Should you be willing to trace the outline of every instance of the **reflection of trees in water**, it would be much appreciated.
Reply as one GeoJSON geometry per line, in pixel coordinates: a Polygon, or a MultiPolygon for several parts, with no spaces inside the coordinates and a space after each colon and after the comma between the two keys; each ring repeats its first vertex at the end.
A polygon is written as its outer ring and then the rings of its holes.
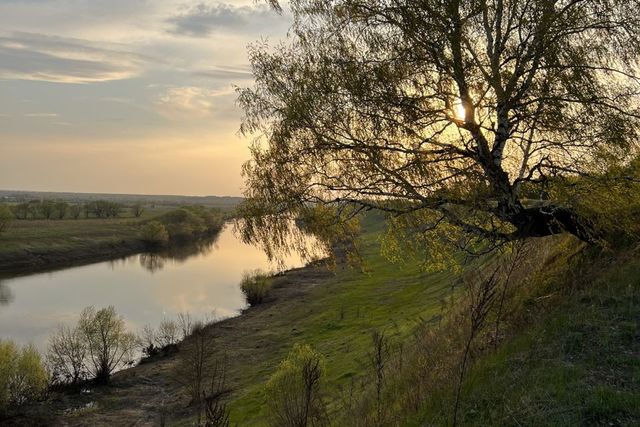
{"type": "Polygon", "coordinates": [[[0,282],[0,305],[8,305],[13,301],[14,297],[14,296],[10,289],[6,284],[1,281],[0,282]]]}
{"type": "Polygon", "coordinates": [[[200,255],[206,255],[210,253],[216,245],[219,235],[217,234],[211,237],[186,244],[177,245],[173,245],[160,251],[141,254],[139,257],[141,266],[152,273],[163,269],[167,262],[171,262],[175,264],[179,264],[183,263],[190,258],[200,255]]]}

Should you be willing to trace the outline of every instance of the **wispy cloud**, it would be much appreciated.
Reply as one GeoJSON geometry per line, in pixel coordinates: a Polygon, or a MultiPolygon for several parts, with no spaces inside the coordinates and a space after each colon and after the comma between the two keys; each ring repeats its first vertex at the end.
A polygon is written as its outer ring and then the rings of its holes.
{"type": "Polygon", "coordinates": [[[156,111],[164,117],[173,120],[196,119],[205,118],[213,113],[215,105],[214,98],[233,93],[232,88],[217,90],[190,86],[188,87],[177,87],[169,88],[159,96],[156,102],[156,111]]]}
{"type": "Polygon", "coordinates": [[[142,72],[144,64],[151,60],[138,54],[119,49],[99,46],[87,41],[28,33],[13,33],[7,36],[0,36],[0,78],[5,79],[36,80],[63,83],[87,83],[126,79],[136,76],[142,72]]]}
{"type": "Polygon", "coordinates": [[[206,69],[195,71],[193,74],[200,77],[205,77],[220,80],[248,80],[253,78],[252,73],[248,66],[243,68],[237,67],[238,68],[230,67],[213,67],[206,69]]]}
{"type": "Polygon", "coordinates": [[[244,6],[235,6],[230,4],[216,3],[212,4],[201,3],[187,9],[181,14],[170,18],[166,21],[171,27],[167,30],[171,33],[195,37],[206,37],[218,31],[249,33],[253,34],[269,32],[286,27],[289,23],[289,19],[275,12],[266,5],[244,6]]]}
{"type": "Polygon", "coordinates": [[[23,115],[25,116],[23,117],[34,118],[51,118],[58,117],[58,114],[56,113],[28,113],[23,115]]]}

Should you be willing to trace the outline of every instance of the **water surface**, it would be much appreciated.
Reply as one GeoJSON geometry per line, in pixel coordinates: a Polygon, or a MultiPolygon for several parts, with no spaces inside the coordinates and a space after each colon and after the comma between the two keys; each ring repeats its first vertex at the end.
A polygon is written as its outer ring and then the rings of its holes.
{"type": "MultiPolygon", "coordinates": [[[[238,240],[229,225],[215,239],[159,253],[140,254],[116,260],[26,276],[2,279],[0,283],[0,338],[12,340],[19,344],[34,343],[41,351],[46,349],[48,336],[61,324],[74,324],[84,307],[92,305],[98,308],[113,305],[124,318],[132,331],[139,331],[146,323],[155,327],[165,318],[175,319],[179,313],[188,312],[194,318],[221,318],[237,315],[246,305],[238,284],[244,272],[255,269],[274,270],[276,266],[270,263],[263,252],[238,240]]],[[[286,269],[304,265],[300,258],[293,256],[285,261],[286,269]]]]}

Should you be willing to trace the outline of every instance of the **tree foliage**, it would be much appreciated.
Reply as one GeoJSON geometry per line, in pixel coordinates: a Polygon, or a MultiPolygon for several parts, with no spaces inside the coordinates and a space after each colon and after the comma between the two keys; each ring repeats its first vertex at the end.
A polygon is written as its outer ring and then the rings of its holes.
{"type": "Polygon", "coordinates": [[[11,211],[8,207],[4,205],[0,205],[0,233],[1,233],[6,230],[10,223],[13,219],[14,217],[11,211]]]}
{"type": "Polygon", "coordinates": [[[21,349],[16,346],[13,342],[0,340],[0,413],[12,407],[19,406],[42,397],[47,388],[49,379],[48,374],[42,362],[41,356],[33,346],[26,346],[21,349]]]}
{"type": "Polygon", "coordinates": [[[97,310],[93,307],[87,307],[82,311],[78,324],[78,328],[84,339],[87,353],[86,364],[93,377],[100,382],[107,382],[111,374],[117,369],[124,367],[131,359],[136,340],[136,336],[128,332],[124,321],[116,312],[114,306],[97,310]]]}
{"type": "Polygon", "coordinates": [[[594,182],[627,182],[637,192],[637,175],[623,177],[607,172],[627,167],[637,152],[640,83],[636,67],[640,50],[638,0],[294,0],[289,3],[295,20],[288,40],[274,47],[260,42],[249,50],[256,86],[239,90],[239,102],[246,114],[241,131],[258,137],[252,147],[252,160],[243,167],[247,182],[244,237],[278,249],[284,247],[282,236],[292,232],[291,221],[312,206],[333,205],[336,223],[344,223],[361,209],[379,209],[394,216],[396,226],[405,228],[411,236],[433,235],[427,241],[476,249],[478,241],[498,243],[521,238],[569,232],[588,242],[599,236],[596,224],[603,214],[612,216],[627,200],[613,200],[600,215],[584,208],[591,195],[578,199],[576,188],[590,188],[594,182]]]}
{"type": "Polygon", "coordinates": [[[326,415],[321,393],[322,379],[325,372],[324,358],[308,345],[296,344],[290,352],[286,359],[281,362],[277,370],[268,381],[266,388],[266,394],[270,420],[270,425],[283,427],[320,426],[326,424],[326,415]]]}

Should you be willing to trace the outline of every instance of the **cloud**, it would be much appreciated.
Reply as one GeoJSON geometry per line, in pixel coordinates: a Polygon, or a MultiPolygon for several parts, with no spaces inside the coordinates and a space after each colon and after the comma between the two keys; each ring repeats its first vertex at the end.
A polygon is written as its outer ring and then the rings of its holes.
{"type": "Polygon", "coordinates": [[[7,36],[0,36],[0,79],[34,80],[63,83],[87,83],[126,79],[134,77],[142,72],[144,63],[151,61],[146,57],[114,47],[104,46],[97,46],[88,41],[29,33],[13,33],[7,36]]]}
{"type": "Polygon", "coordinates": [[[193,73],[195,76],[204,77],[215,79],[226,80],[249,80],[253,78],[252,72],[249,67],[238,68],[226,67],[212,67],[207,69],[197,71],[193,73]]]}
{"type": "Polygon", "coordinates": [[[224,90],[215,90],[198,87],[188,86],[186,87],[173,87],[168,89],[159,96],[156,102],[156,111],[161,115],[166,118],[174,120],[197,119],[208,117],[213,113],[215,105],[214,98],[234,93],[231,88],[224,90]]]}
{"type": "Polygon", "coordinates": [[[56,113],[28,113],[23,116],[30,118],[53,118],[58,117],[58,114],[56,113]]]}
{"type": "Polygon", "coordinates": [[[237,6],[221,3],[211,4],[201,3],[188,9],[182,14],[170,18],[166,21],[171,25],[168,31],[175,34],[197,37],[206,37],[216,32],[240,32],[245,34],[249,33],[253,34],[277,31],[280,35],[289,24],[289,18],[275,12],[266,5],[248,6],[237,6]]]}

